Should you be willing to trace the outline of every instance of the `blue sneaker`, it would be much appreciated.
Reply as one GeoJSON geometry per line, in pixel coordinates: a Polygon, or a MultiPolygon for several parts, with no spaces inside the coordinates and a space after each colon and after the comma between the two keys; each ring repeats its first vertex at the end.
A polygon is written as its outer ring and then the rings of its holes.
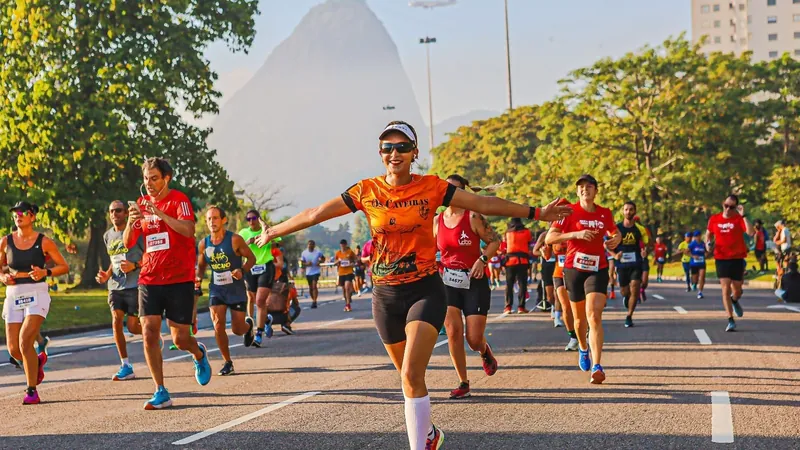
{"type": "Polygon", "coordinates": [[[732,299],[732,303],[733,309],[738,318],[743,316],[743,310],[739,302],[740,301],[733,301],[732,299]]]}
{"type": "Polygon", "coordinates": [[[702,291],[698,291],[697,298],[698,299],[703,299],[704,297],[704,293],[703,295],[702,291]]]}
{"type": "Polygon", "coordinates": [[[273,324],[273,318],[271,314],[267,314],[267,320],[268,318],[265,328],[265,330],[267,338],[271,338],[273,335],[272,322],[273,324]]]}
{"type": "Polygon", "coordinates": [[[729,318],[728,324],[725,330],[727,332],[732,332],[736,330],[736,325],[735,321],[731,318],[730,320],[729,318]]]}
{"type": "Polygon", "coordinates": [[[252,345],[252,346],[257,348],[261,348],[262,344],[263,337],[262,335],[262,331],[257,331],[254,338],[252,345]]]}
{"type": "Polygon", "coordinates": [[[47,346],[48,346],[50,342],[50,337],[46,336],[43,338],[44,342],[40,344],[37,343],[37,354],[39,353],[43,353],[48,354],[47,350],[47,346]]]}
{"type": "Polygon", "coordinates": [[[585,372],[590,370],[591,365],[591,360],[590,356],[589,349],[583,350],[579,348],[579,366],[581,370],[585,372]]]}
{"type": "Polygon", "coordinates": [[[202,343],[198,343],[199,347],[203,353],[203,357],[199,361],[194,359],[195,371],[195,377],[197,382],[202,386],[204,386],[208,384],[211,378],[212,373],[210,365],[208,359],[206,346],[202,343]]]}
{"type": "Polygon", "coordinates": [[[172,402],[169,395],[168,391],[161,385],[156,391],[151,399],[145,403],[144,408],[146,410],[156,410],[166,408],[172,406],[172,402]]]}
{"type": "Polygon", "coordinates": [[[590,379],[590,383],[595,384],[601,384],[606,379],[602,366],[599,364],[595,364],[592,368],[591,378],[590,379]]]}
{"type": "Polygon", "coordinates": [[[121,381],[133,379],[135,378],[135,376],[132,365],[128,364],[121,364],[120,368],[116,374],[112,377],[112,381],[121,381]]]}

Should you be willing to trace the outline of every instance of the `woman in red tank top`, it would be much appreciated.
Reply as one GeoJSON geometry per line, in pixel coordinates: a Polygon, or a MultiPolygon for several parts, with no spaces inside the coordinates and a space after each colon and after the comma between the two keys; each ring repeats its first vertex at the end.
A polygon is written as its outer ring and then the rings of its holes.
{"type": "MultiPolygon", "coordinates": [[[[451,399],[468,397],[470,393],[467,375],[464,335],[470,348],[481,355],[484,370],[487,375],[493,375],[497,369],[497,362],[484,335],[491,296],[491,292],[485,271],[489,259],[495,255],[500,245],[500,238],[481,214],[450,206],[436,218],[434,230],[438,249],[441,253],[442,277],[445,285],[448,308],[445,323],[450,354],[459,379],[459,386],[449,394],[451,399]],[[486,242],[486,247],[481,252],[480,241],[486,242]],[[462,318],[462,311],[466,321],[466,335],[462,318]]],[[[460,189],[465,189],[470,183],[459,175],[451,175],[446,181],[460,189]]]]}

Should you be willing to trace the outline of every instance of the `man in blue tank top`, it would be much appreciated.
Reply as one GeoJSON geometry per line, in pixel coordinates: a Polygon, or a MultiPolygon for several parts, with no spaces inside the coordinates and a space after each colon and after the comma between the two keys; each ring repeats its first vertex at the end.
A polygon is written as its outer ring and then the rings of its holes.
{"type": "Polygon", "coordinates": [[[214,326],[216,341],[225,362],[223,367],[218,374],[222,376],[234,373],[234,369],[230,354],[226,329],[226,317],[228,308],[231,313],[231,329],[234,334],[244,337],[244,346],[251,347],[254,337],[254,320],[246,315],[247,307],[247,297],[243,274],[251,268],[255,262],[255,256],[242,237],[225,229],[227,222],[225,210],[212,205],[206,213],[206,224],[211,234],[199,243],[198,267],[195,284],[199,288],[207,267],[211,268],[211,278],[209,286],[209,297],[210,313],[214,326]]]}

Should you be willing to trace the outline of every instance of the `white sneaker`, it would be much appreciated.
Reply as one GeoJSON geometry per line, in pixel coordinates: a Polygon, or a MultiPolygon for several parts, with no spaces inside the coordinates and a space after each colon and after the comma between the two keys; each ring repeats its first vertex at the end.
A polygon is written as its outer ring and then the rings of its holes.
{"type": "Polygon", "coordinates": [[[554,328],[563,327],[564,325],[563,321],[559,318],[554,318],[554,328]]]}
{"type": "Polygon", "coordinates": [[[566,347],[565,346],[565,351],[577,351],[578,349],[578,340],[575,338],[570,338],[570,340],[566,347]]]}

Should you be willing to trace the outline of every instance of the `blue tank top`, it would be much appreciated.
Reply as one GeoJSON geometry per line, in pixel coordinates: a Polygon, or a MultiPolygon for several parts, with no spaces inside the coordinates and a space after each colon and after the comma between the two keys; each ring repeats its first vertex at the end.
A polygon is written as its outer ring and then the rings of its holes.
{"type": "Polygon", "coordinates": [[[204,259],[211,269],[212,273],[209,288],[209,293],[210,297],[221,297],[225,299],[232,297],[227,303],[238,303],[246,300],[245,284],[243,279],[236,280],[232,278],[231,272],[242,267],[242,257],[236,254],[233,248],[232,243],[233,233],[230,231],[226,231],[221,243],[214,245],[211,240],[211,236],[206,236],[205,243],[204,259]]]}
{"type": "Polygon", "coordinates": [[[705,256],[705,244],[702,242],[698,242],[693,240],[688,246],[690,253],[691,258],[690,261],[690,267],[701,267],[706,265],[705,256]]]}

